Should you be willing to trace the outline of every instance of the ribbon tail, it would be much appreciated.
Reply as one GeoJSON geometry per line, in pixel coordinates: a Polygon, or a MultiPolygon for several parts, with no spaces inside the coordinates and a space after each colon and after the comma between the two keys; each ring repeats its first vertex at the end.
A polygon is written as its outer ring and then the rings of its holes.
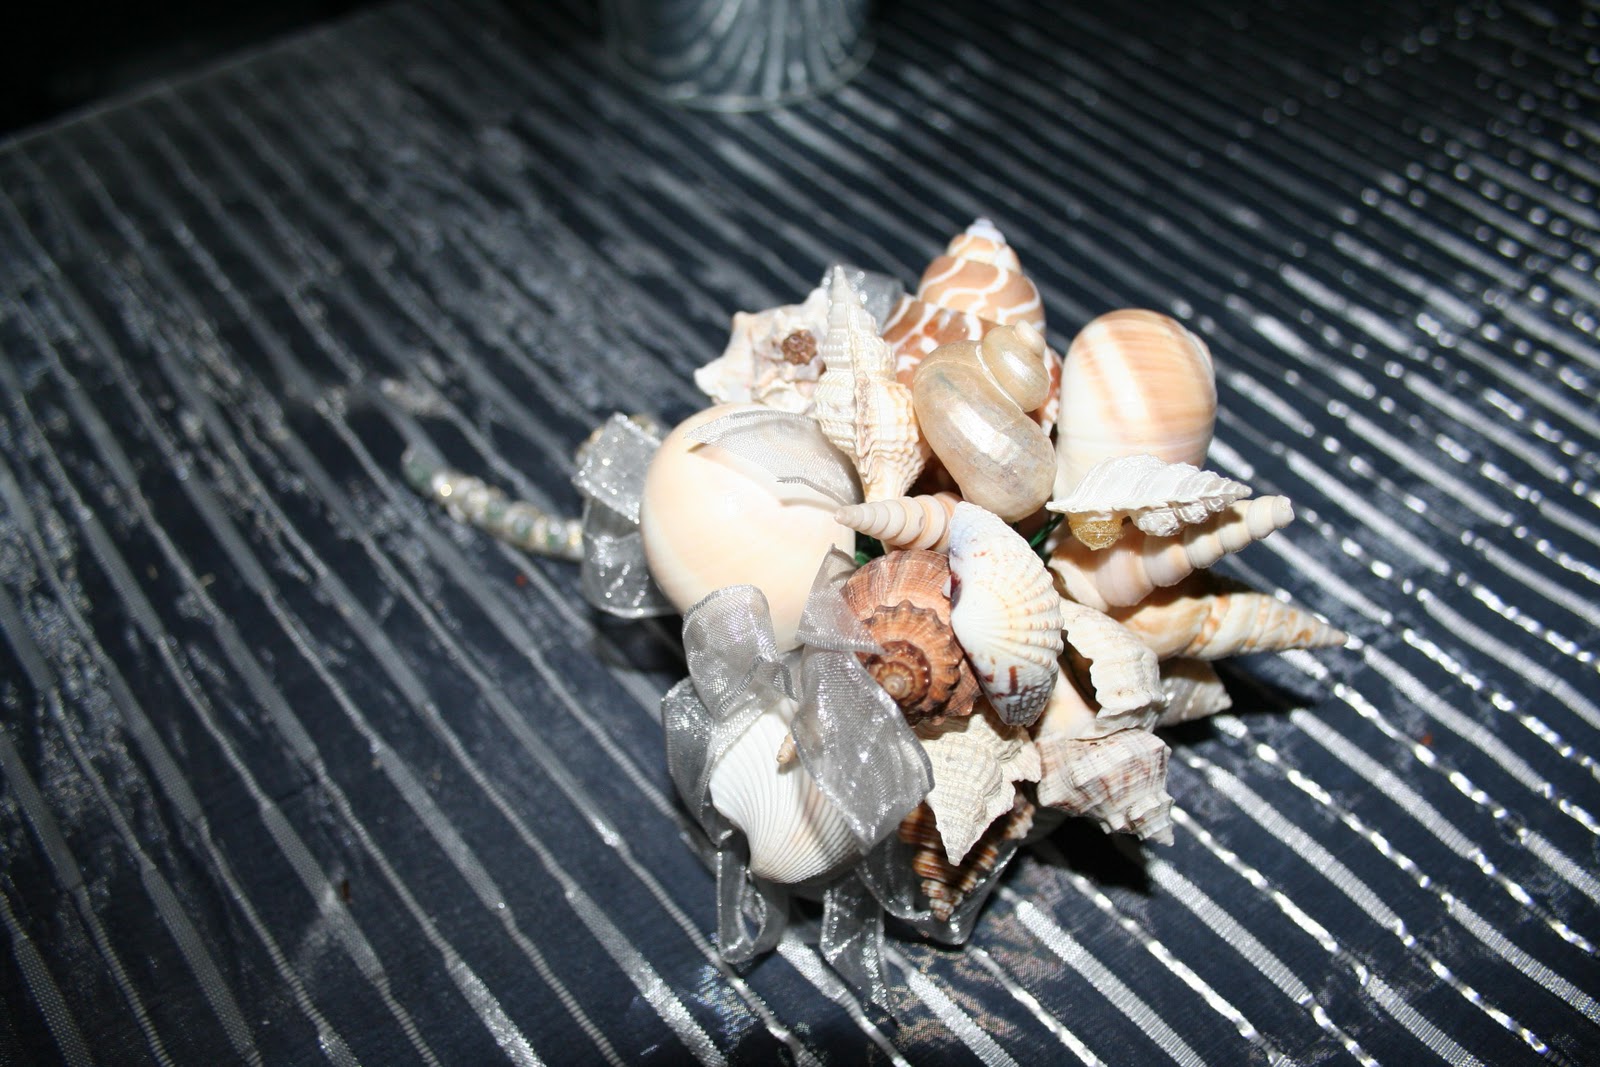
{"type": "Polygon", "coordinates": [[[740,965],[773,950],[781,938],[788,921],[788,893],[780,886],[750,876],[744,860],[731,847],[718,850],[716,865],[718,900],[718,941],[720,954],[729,964],[740,965]],[[754,922],[754,931],[747,924],[747,920],[754,922]]]}
{"type": "Polygon", "coordinates": [[[860,879],[852,873],[829,887],[825,894],[820,948],[831,967],[871,1002],[886,1010],[890,1007],[888,995],[888,975],[885,961],[883,913],[877,902],[860,879]]]}

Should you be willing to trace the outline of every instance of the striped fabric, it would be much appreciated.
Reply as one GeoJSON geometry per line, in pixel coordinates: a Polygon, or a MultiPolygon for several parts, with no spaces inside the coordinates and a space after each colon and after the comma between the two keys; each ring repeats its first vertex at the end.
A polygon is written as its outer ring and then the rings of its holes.
{"type": "Polygon", "coordinates": [[[887,5],[869,68],[837,95],[776,113],[729,117],[653,105],[607,76],[589,10],[471,0],[406,0],[0,146],[0,1061],[133,1064],[842,1063],[1585,1063],[1600,1057],[1600,693],[1595,655],[1600,592],[1600,274],[1600,13],[1520,2],[1246,5],[1220,0],[1061,9],[1018,1],[887,5]],[[1213,467],[1297,503],[1299,522],[1238,558],[1232,573],[1320,610],[1358,638],[1349,650],[1248,660],[1228,671],[1236,713],[1172,733],[1176,845],[1142,850],[1071,823],[1017,864],[962,952],[892,937],[890,1011],[863,1004],[820,960],[810,911],[769,958],[738,974],[716,956],[714,888],[666,777],[657,702],[684,670],[674,622],[614,623],[585,608],[572,565],[525,556],[456,525],[405,487],[398,456],[415,442],[529,500],[572,513],[572,449],[614,410],[681,418],[700,404],[690,373],[721,350],[730,313],[798,299],[836,258],[913,279],[945,240],[980,213],[1005,230],[1043,291],[1057,345],[1100,310],[1143,305],[1176,314],[1211,343],[1223,396],[1213,467]]]}

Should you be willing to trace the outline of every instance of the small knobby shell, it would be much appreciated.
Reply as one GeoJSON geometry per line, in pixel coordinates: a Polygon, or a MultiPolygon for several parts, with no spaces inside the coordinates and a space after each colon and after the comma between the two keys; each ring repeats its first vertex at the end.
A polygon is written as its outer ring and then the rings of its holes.
{"type": "Polygon", "coordinates": [[[765,468],[717,446],[690,441],[692,431],[729,413],[761,409],[754,405],[724,405],[699,412],[674,429],[663,442],[647,472],[640,508],[640,528],[647,564],[660,589],[681,613],[715,590],[734,584],[752,583],[766,595],[779,648],[794,648],[796,631],[820,563],[831,548],[853,553],[855,532],[833,521],[838,502],[805,485],[778,482],[765,468]]]}
{"type": "Polygon", "coordinates": [[[951,623],[994,709],[1007,724],[1031,724],[1044,708],[1058,675],[1057,657],[1062,653],[1061,601],[1044,566],[1025,540],[994,514],[965,501],[957,506],[951,525],[950,549],[953,595],[951,623]]]}
{"type": "Polygon", "coordinates": [[[1134,606],[1156,589],[1169,586],[1291,523],[1294,510],[1285,496],[1270,496],[1237,502],[1200,523],[1183,528],[1175,537],[1156,537],[1134,529],[1108,548],[1093,550],[1071,537],[1061,539],[1051,554],[1050,565],[1069,598],[1100,611],[1134,606]]]}
{"type": "Polygon", "coordinates": [[[946,854],[935,816],[925,801],[900,823],[899,838],[913,849],[912,866],[930,903],[930,911],[940,922],[948,922],[959,906],[1009,849],[1009,842],[1021,841],[1032,830],[1036,806],[1014,787],[1012,807],[994,821],[959,862],[952,862],[946,854]]]}
{"type": "Polygon", "coordinates": [[[1095,818],[1107,832],[1125,832],[1166,844],[1173,842],[1170,815],[1172,800],[1166,788],[1169,750],[1165,743],[1145,729],[1125,729],[1100,738],[1071,738],[1055,735],[1039,741],[1043,773],[1037,791],[1039,802],[1073,814],[1095,818]]]}
{"type": "Polygon", "coordinates": [[[925,800],[936,817],[947,857],[958,864],[993,821],[1011,808],[1015,792],[1014,781],[1037,781],[1041,770],[1037,750],[1024,727],[1004,725],[988,708],[962,719],[951,719],[938,726],[922,726],[917,732],[932,768],[933,786],[925,800]]]}
{"type": "Polygon", "coordinates": [[[822,876],[858,854],[854,836],[841,812],[827,799],[798,759],[781,766],[773,757],[789,730],[782,709],[774,708],[762,713],[724,753],[710,775],[709,790],[713,807],[746,835],[750,853],[750,872],[778,883],[798,883],[822,876]]]}
{"type": "Polygon", "coordinates": [[[1023,322],[1015,327],[997,327],[978,342],[966,341],[943,345],[922,362],[913,378],[912,393],[918,423],[924,438],[960,488],[963,498],[1010,521],[1018,521],[1034,513],[1050,498],[1057,460],[1047,434],[1028,414],[1041,405],[1049,390],[1049,377],[1043,364],[1044,342],[1039,332],[1023,322]]]}
{"type": "Polygon", "coordinates": [[[858,653],[868,672],[900,706],[909,724],[971,714],[979,692],[977,680],[950,625],[950,573],[947,557],[934,551],[893,551],[858,568],[840,590],[845,602],[884,652],[876,654],[858,653]]]}
{"type": "Polygon", "coordinates": [[[1168,462],[1202,465],[1212,437],[1217,401],[1212,359],[1205,343],[1171,318],[1156,312],[1130,309],[1110,312],[1088,323],[1072,342],[1065,357],[1062,387],[1063,402],[1056,444],[1058,460],[1055,497],[1066,498],[1095,464],[1112,457],[1149,454],[1168,462]]]}
{"type": "Polygon", "coordinates": [[[819,287],[811,292],[802,304],[781,306],[757,312],[737,312],[733,317],[729,340],[722,356],[694,372],[695,384],[716,403],[752,402],[798,414],[808,414],[822,367],[818,344],[826,329],[828,305],[827,289],[819,287]]]}

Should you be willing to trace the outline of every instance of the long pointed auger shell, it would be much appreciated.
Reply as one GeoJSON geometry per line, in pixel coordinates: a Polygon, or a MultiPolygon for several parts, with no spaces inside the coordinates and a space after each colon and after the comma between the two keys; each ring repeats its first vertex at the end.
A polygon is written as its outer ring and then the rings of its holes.
{"type": "Polygon", "coordinates": [[[993,821],[1012,807],[1015,781],[1037,781],[1041,773],[1038,752],[1024,728],[1004,725],[989,710],[958,719],[950,719],[938,727],[920,727],[918,733],[932,768],[933,786],[925,800],[936,817],[947,858],[957,865],[993,821]]]}
{"type": "Polygon", "coordinates": [[[709,786],[713,807],[745,834],[749,844],[751,873],[778,883],[798,883],[825,874],[850,857],[858,856],[853,833],[843,815],[821,791],[798,759],[781,766],[774,758],[789,731],[784,717],[773,710],[762,714],[724,753],[710,775],[709,786]]]}
{"type": "Polygon", "coordinates": [[[1071,531],[1090,548],[1104,548],[1120,537],[1123,520],[1128,518],[1143,532],[1159,536],[1175,536],[1183,526],[1199,523],[1252,493],[1249,486],[1187,463],[1170,463],[1145,454],[1104,459],[1089,470],[1069,495],[1049,502],[1046,509],[1067,515],[1071,531]]]}
{"type": "Polygon", "coordinates": [[[1062,650],[1060,601],[1048,572],[1024,539],[992,513],[965,502],[958,504],[951,521],[950,550],[953,607],[950,621],[989,699],[1005,723],[1029,725],[1040,715],[1058,676],[1058,658],[1062,650]]]}
{"type": "Polygon", "coordinates": [[[1102,611],[1136,604],[1158,588],[1174,585],[1198,569],[1209,567],[1225,556],[1290,524],[1294,512],[1287,497],[1269,496],[1236,503],[1201,523],[1184,528],[1175,538],[1153,537],[1135,529],[1109,548],[1092,550],[1073,537],[1062,538],[1053,552],[1049,566],[1055,572],[1068,596],[1080,603],[1102,611]]]}
{"type": "Polygon", "coordinates": [[[917,425],[909,389],[895,380],[889,347],[877,334],[876,324],[850,286],[843,268],[835,268],[831,276],[828,328],[819,348],[824,369],[813,394],[813,413],[828,440],[854,460],[868,501],[903,496],[926,463],[926,452],[917,425]]]}
{"type": "Polygon", "coordinates": [[[1116,612],[1116,616],[1160,658],[1187,657],[1210,660],[1257,652],[1335,647],[1344,644],[1348,636],[1305,609],[1265,594],[1227,585],[1219,589],[1209,582],[1186,581],[1169,589],[1159,590],[1133,608],[1116,612]]]}
{"type": "Polygon", "coordinates": [[[878,540],[889,548],[932,550],[937,551],[949,548],[949,522],[960,497],[950,491],[932,494],[901,497],[848,506],[838,510],[834,517],[836,522],[878,540]]]}
{"type": "Polygon", "coordinates": [[[1145,729],[1126,729],[1103,737],[1086,739],[1052,738],[1050,745],[1040,744],[1043,771],[1037,791],[1040,802],[1076,815],[1094,817],[1106,831],[1132,833],[1144,839],[1170,844],[1172,840],[1170,810],[1173,801],[1166,789],[1169,750],[1165,743],[1145,729]]]}
{"type": "Polygon", "coordinates": [[[1003,852],[1004,843],[1024,839],[1033,827],[1036,806],[1014,787],[1013,807],[993,821],[960,862],[952,862],[946,854],[934,814],[925,801],[901,822],[898,833],[901,840],[913,848],[912,866],[930,903],[930,910],[936,919],[945,923],[983,878],[994,868],[1003,852]]]}

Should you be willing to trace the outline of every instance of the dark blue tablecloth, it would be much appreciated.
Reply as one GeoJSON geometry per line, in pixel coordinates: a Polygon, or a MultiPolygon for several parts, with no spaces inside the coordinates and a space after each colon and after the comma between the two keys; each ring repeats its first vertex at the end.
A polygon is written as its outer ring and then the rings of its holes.
{"type": "Polygon", "coordinates": [[[1595,656],[1600,582],[1600,204],[1600,34],[1594,9],[1521,3],[1036,5],[888,4],[870,66],[840,93],[775,113],[721,116],[653,104],[606,73],[588,10],[423,0],[393,4],[0,145],[0,1061],[12,1063],[937,1063],[1600,1062],[1600,687],[1595,656]],[[1232,573],[1321,611],[1357,638],[1348,650],[1252,659],[1229,667],[1233,713],[1171,733],[1176,845],[1138,848],[1072,822],[1016,864],[964,950],[892,938],[890,1009],[864,1004],[823,965],[806,911],[776,954],[736,974],[716,955],[714,889],[665,774],[658,699],[684,672],[675,622],[617,623],[585,607],[572,565],[523,555],[452,521],[405,486],[398,456],[415,442],[531,501],[573,514],[572,451],[612,411],[651,411],[671,423],[701,404],[690,374],[721,351],[731,312],[798,300],[835,259],[915,278],[926,261],[977,214],[999,223],[1042,288],[1057,346],[1101,310],[1142,305],[1175,314],[1211,344],[1222,392],[1214,468],[1296,502],[1296,524],[1236,558],[1232,573]]]}

